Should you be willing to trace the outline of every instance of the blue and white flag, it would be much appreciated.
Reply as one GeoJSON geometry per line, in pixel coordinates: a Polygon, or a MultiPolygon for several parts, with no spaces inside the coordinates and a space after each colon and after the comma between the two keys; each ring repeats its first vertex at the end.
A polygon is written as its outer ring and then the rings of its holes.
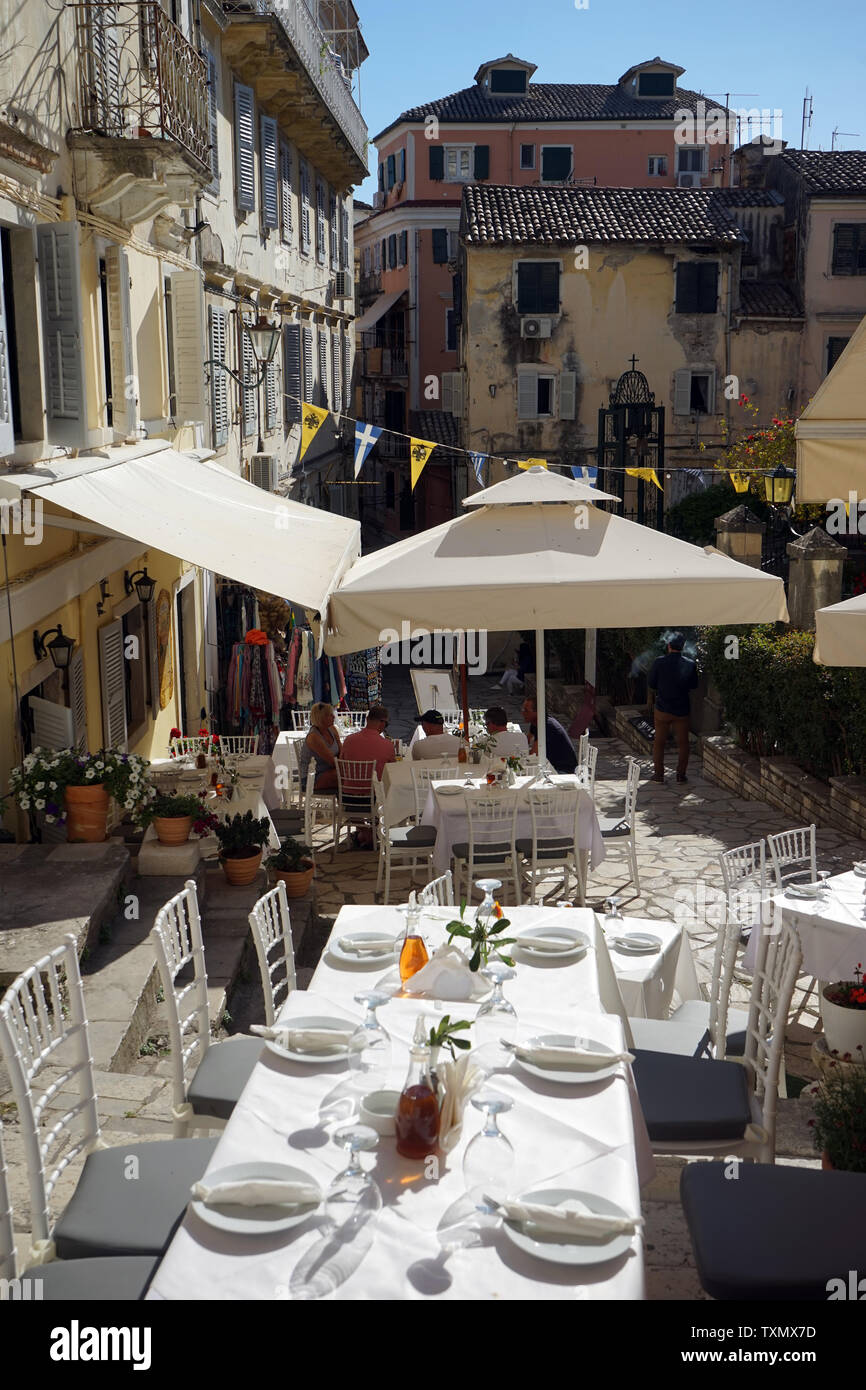
{"type": "Polygon", "coordinates": [[[480,452],[469,451],[469,455],[479,484],[482,489],[485,485],[484,478],[484,470],[489,456],[480,452]]]}
{"type": "Polygon", "coordinates": [[[570,468],[574,479],[587,483],[589,486],[596,487],[598,479],[598,466],[578,466],[574,465],[570,468]]]}
{"type": "Polygon", "coordinates": [[[381,427],[356,422],[355,441],[354,476],[357,479],[363,466],[373,447],[383,431],[381,427]]]}

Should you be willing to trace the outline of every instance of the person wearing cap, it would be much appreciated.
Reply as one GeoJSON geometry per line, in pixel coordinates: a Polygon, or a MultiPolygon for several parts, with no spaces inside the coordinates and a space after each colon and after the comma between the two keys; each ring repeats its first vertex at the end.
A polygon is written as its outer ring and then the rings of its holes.
{"type": "Polygon", "coordinates": [[[528,756],[529,746],[526,735],[520,731],[512,731],[508,729],[508,721],[505,709],[499,706],[492,706],[485,711],[485,724],[487,732],[493,737],[494,743],[491,749],[491,756],[504,758],[512,756],[523,757],[528,756]]]}
{"type": "Polygon", "coordinates": [[[647,687],[655,693],[654,712],[654,782],[664,783],[664,752],[669,731],[673,729],[677,737],[678,756],[676,781],[685,784],[689,755],[690,693],[698,684],[697,664],[683,655],[685,640],[682,633],[676,632],[668,639],[666,655],[656,659],[649,674],[647,687]]]}
{"type": "Polygon", "coordinates": [[[412,760],[426,760],[451,755],[456,762],[462,742],[458,736],[444,733],[444,717],[439,711],[428,709],[415,719],[416,724],[420,724],[424,737],[414,742],[412,749],[412,760]]]}

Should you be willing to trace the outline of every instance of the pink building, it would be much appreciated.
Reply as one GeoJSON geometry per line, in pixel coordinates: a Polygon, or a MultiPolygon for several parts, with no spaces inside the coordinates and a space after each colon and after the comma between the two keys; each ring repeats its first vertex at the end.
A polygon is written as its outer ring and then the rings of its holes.
{"type": "Polygon", "coordinates": [[[368,518],[387,537],[453,516],[456,497],[465,494],[453,463],[465,468],[463,457],[444,453],[444,445],[458,443],[455,415],[460,414],[456,309],[461,294],[454,284],[462,191],[467,183],[551,186],[701,187],[730,183],[730,148],[723,122],[719,139],[719,108],[696,92],[677,85],[685,69],[657,57],[629,68],[615,84],[549,84],[533,82],[536,66],[510,55],[481,64],[472,87],[404,112],[377,137],[378,186],[373,213],[355,228],[360,264],[358,343],[362,414],[367,421],[440,442],[413,497],[408,492],[407,448],[384,435],[368,466],[381,471],[381,487],[369,490],[368,518]]]}

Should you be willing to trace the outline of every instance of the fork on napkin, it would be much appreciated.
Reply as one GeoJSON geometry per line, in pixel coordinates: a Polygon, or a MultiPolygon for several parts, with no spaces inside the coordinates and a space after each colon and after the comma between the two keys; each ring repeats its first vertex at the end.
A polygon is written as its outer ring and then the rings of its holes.
{"type": "Polygon", "coordinates": [[[250,1032],[269,1041],[273,1041],[289,1051],[302,1052],[317,1052],[332,1046],[346,1046],[354,1031],[353,1027],[326,1029],[307,1028],[295,1029],[288,1027],[274,1027],[254,1024],[250,1026],[250,1032]]]}
{"type": "Polygon", "coordinates": [[[380,936],[382,937],[361,939],[350,937],[343,937],[339,939],[339,946],[344,952],[362,954],[367,952],[379,954],[396,948],[397,939],[393,937],[380,936]]]}
{"type": "Polygon", "coordinates": [[[260,1178],[217,1183],[212,1186],[201,1180],[191,1188],[192,1197],[207,1206],[228,1205],[240,1205],[246,1207],[256,1207],[272,1205],[300,1206],[307,1205],[319,1205],[322,1200],[321,1190],[313,1183],[305,1183],[275,1179],[260,1178]]]}
{"type": "Polygon", "coordinates": [[[575,1047],[518,1045],[501,1040],[504,1047],[519,1059],[540,1066],[558,1066],[565,1065],[588,1070],[596,1070],[622,1062],[630,1063],[634,1061],[633,1055],[627,1052],[611,1053],[601,1053],[575,1047]]]}
{"type": "Polygon", "coordinates": [[[576,1198],[570,1199],[556,1207],[509,1199],[499,1201],[485,1197],[506,1220],[510,1220],[522,1225],[530,1225],[545,1233],[577,1238],[610,1238],[621,1235],[633,1235],[643,1227],[643,1218],[617,1217],[596,1213],[576,1198]]]}

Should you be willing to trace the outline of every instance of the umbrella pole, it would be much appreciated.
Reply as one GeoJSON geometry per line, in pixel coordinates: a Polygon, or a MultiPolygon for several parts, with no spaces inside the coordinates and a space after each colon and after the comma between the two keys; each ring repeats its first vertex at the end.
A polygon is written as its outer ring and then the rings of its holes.
{"type": "Polygon", "coordinates": [[[470,732],[468,697],[468,675],[465,648],[460,666],[460,676],[462,712],[464,736],[464,740],[468,745],[470,732]]]}
{"type": "Polygon", "coordinates": [[[544,629],[536,629],[536,689],[537,719],[537,733],[538,755],[540,759],[546,758],[546,703],[545,680],[545,654],[544,629]]]}

